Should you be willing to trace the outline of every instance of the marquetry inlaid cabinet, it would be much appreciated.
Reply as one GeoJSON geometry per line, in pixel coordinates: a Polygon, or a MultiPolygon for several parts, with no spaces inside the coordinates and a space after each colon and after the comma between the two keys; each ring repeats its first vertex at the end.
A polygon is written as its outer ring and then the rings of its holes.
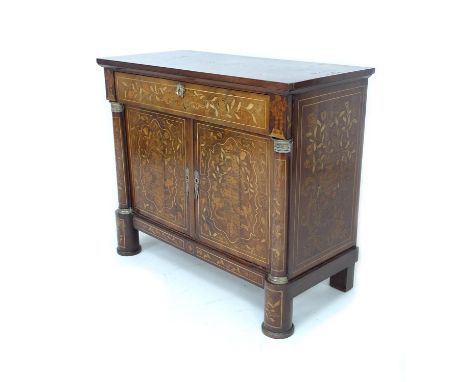
{"type": "Polygon", "coordinates": [[[292,302],[294,297],[329,277],[331,287],[347,292],[353,285],[354,265],[358,257],[356,241],[359,191],[367,82],[374,69],[368,68],[266,59],[187,51],[170,52],[100,59],[96,60],[104,69],[107,98],[111,104],[117,173],[119,207],[116,211],[118,254],[133,255],[140,253],[139,230],[264,289],[265,297],[263,332],[272,338],[285,338],[293,333],[292,302]]]}

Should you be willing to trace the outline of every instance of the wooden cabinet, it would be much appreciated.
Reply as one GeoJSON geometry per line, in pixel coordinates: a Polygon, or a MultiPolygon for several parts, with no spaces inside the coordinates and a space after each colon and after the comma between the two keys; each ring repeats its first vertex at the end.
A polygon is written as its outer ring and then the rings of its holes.
{"type": "Polygon", "coordinates": [[[326,278],[330,278],[330,285],[346,292],[352,287],[354,264],[357,260],[356,231],[367,79],[374,69],[243,57],[195,52],[176,51],[156,54],[98,59],[98,63],[105,68],[106,93],[112,107],[119,201],[119,208],[116,212],[117,224],[118,253],[129,256],[140,252],[138,231],[144,232],[263,288],[265,292],[263,332],[272,338],[285,338],[293,333],[292,302],[295,296],[326,278]]]}

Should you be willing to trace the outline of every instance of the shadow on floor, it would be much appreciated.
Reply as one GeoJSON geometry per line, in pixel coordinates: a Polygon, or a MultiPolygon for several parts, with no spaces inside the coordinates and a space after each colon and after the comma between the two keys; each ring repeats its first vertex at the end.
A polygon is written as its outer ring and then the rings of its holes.
{"type": "MultiPolygon", "coordinates": [[[[264,293],[262,289],[199,259],[145,234],[140,234],[140,242],[143,250],[141,254],[132,258],[136,261],[131,262],[133,266],[142,267],[153,273],[158,277],[162,277],[175,283],[180,279],[184,280],[184,273],[191,283],[208,283],[213,290],[217,288],[247,302],[253,309],[258,310],[260,316],[263,316],[264,293]]],[[[353,289],[346,294],[328,286],[328,279],[294,298],[293,319],[297,330],[303,327],[313,327],[345,308],[350,302],[353,296],[353,289]]],[[[175,284],[178,290],[188,286],[175,284]]]]}

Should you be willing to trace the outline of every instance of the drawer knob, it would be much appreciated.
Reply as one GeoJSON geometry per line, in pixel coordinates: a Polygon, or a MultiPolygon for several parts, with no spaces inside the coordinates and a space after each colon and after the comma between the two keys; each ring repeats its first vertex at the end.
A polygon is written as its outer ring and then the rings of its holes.
{"type": "Polygon", "coordinates": [[[180,83],[177,83],[176,88],[176,95],[180,97],[183,97],[185,92],[185,87],[182,83],[178,82],[180,83]]]}

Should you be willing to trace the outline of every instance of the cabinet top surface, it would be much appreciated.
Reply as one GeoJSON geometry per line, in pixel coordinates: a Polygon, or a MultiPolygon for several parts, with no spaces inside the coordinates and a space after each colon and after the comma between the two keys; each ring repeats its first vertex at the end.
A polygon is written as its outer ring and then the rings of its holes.
{"type": "Polygon", "coordinates": [[[267,89],[284,90],[293,90],[309,86],[355,78],[367,77],[374,73],[374,69],[370,68],[318,63],[264,58],[242,56],[194,51],[179,51],[163,52],[104,58],[98,58],[97,63],[102,66],[112,67],[118,69],[127,69],[197,78],[230,83],[238,83],[267,89]]]}

